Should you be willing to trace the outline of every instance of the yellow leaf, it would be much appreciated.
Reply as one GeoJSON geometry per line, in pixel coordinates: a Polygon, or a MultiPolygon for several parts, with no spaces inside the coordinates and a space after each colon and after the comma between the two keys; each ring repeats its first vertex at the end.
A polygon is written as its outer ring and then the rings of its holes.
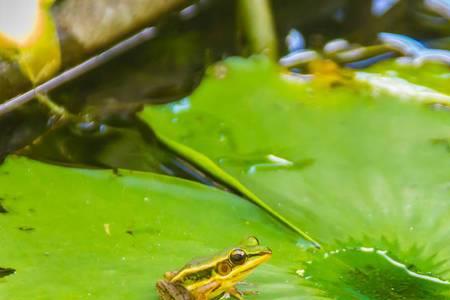
{"type": "Polygon", "coordinates": [[[36,0],[38,3],[33,27],[30,33],[24,36],[23,31],[21,37],[17,36],[12,37],[3,32],[0,32],[0,54],[9,59],[17,62],[23,72],[30,80],[34,84],[44,81],[56,73],[59,69],[61,62],[61,56],[58,35],[51,11],[51,6],[55,0],[36,0]]]}

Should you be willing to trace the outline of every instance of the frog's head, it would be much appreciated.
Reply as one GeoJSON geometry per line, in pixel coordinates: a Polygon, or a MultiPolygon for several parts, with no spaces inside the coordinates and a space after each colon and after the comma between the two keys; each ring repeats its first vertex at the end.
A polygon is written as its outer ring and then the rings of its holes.
{"type": "Polygon", "coordinates": [[[223,280],[233,282],[237,282],[248,276],[251,271],[262,263],[268,260],[272,256],[272,251],[267,247],[260,245],[258,239],[252,236],[245,240],[238,246],[226,251],[217,261],[215,268],[215,274],[223,280]]]}
{"type": "Polygon", "coordinates": [[[254,269],[262,263],[266,261],[270,258],[272,253],[269,248],[260,245],[258,240],[254,237],[249,237],[238,246],[227,250],[211,258],[206,258],[193,261],[177,272],[169,272],[165,274],[166,280],[180,283],[189,290],[193,290],[206,284],[213,280],[221,283],[221,288],[214,292],[218,295],[228,287],[232,286],[247,276],[254,269]]]}

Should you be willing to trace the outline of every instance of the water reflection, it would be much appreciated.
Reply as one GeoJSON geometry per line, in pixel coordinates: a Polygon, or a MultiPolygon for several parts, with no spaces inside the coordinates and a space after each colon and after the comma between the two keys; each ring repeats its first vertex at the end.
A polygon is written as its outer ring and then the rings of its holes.
{"type": "Polygon", "coordinates": [[[450,20],[450,1],[446,0],[425,0],[424,3],[425,7],[437,14],[442,16],[450,20]]]}
{"type": "Polygon", "coordinates": [[[395,5],[400,1],[398,0],[372,0],[372,4],[371,9],[372,14],[378,17],[383,15],[388,11],[395,5]]]}
{"type": "MultiPolygon", "coordinates": [[[[383,32],[378,34],[379,44],[370,46],[361,46],[357,44],[353,44],[346,40],[341,38],[332,40],[326,43],[321,50],[301,49],[291,52],[280,58],[279,63],[285,67],[300,71],[309,64],[320,59],[329,59],[348,67],[357,69],[364,68],[377,62],[395,56],[401,56],[400,63],[406,63],[416,65],[421,65],[428,62],[436,62],[450,65],[450,51],[441,49],[436,49],[428,48],[421,42],[406,35],[383,32]]],[[[287,47],[293,50],[292,38],[287,38],[287,47]]]]}
{"type": "Polygon", "coordinates": [[[253,153],[255,154],[237,155],[232,157],[230,156],[219,158],[218,161],[220,165],[225,166],[238,167],[243,169],[249,175],[253,175],[260,172],[283,170],[297,170],[306,168],[313,165],[315,162],[315,160],[310,158],[298,160],[299,159],[290,159],[274,154],[269,154],[253,153]]]}

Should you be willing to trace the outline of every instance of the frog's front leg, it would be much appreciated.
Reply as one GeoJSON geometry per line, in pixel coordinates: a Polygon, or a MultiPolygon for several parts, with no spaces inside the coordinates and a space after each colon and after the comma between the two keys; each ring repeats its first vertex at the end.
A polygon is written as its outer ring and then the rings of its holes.
{"type": "Polygon", "coordinates": [[[236,289],[236,287],[231,287],[231,288],[227,290],[227,292],[228,294],[236,299],[241,300],[243,299],[242,294],[241,292],[236,289]]]}
{"type": "Polygon", "coordinates": [[[175,284],[167,280],[159,280],[156,285],[157,290],[159,294],[161,300],[195,300],[195,299],[192,295],[184,286],[177,284],[175,284]]]}
{"type": "MultiPolygon", "coordinates": [[[[260,294],[256,291],[247,290],[245,291],[239,291],[236,287],[232,287],[226,291],[231,296],[237,299],[242,300],[244,295],[255,295],[260,294]]],[[[242,285],[245,282],[241,282],[242,285]]]]}
{"type": "Polygon", "coordinates": [[[192,293],[194,297],[195,300],[206,300],[210,299],[210,294],[215,290],[220,287],[220,283],[219,283],[215,281],[212,281],[207,284],[200,287],[194,291],[192,291],[192,293]]]}

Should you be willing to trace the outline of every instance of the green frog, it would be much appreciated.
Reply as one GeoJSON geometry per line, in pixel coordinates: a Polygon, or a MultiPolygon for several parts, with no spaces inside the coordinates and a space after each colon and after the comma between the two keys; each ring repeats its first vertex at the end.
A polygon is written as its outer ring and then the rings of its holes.
{"type": "Polygon", "coordinates": [[[164,279],[158,281],[156,285],[157,290],[162,300],[199,300],[216,299],[227,293],[231,296],[237,299],[242,299],[242,294],[236,289],[235,285],[250,274],[255,268],[270,258],[272,254],[271,250],[265,246],[261,246],[257,238],[253,236],[248,238],[238,246],[224,251],[212,257],[192,261],[178,271],[165,273],[164,279]]]}

